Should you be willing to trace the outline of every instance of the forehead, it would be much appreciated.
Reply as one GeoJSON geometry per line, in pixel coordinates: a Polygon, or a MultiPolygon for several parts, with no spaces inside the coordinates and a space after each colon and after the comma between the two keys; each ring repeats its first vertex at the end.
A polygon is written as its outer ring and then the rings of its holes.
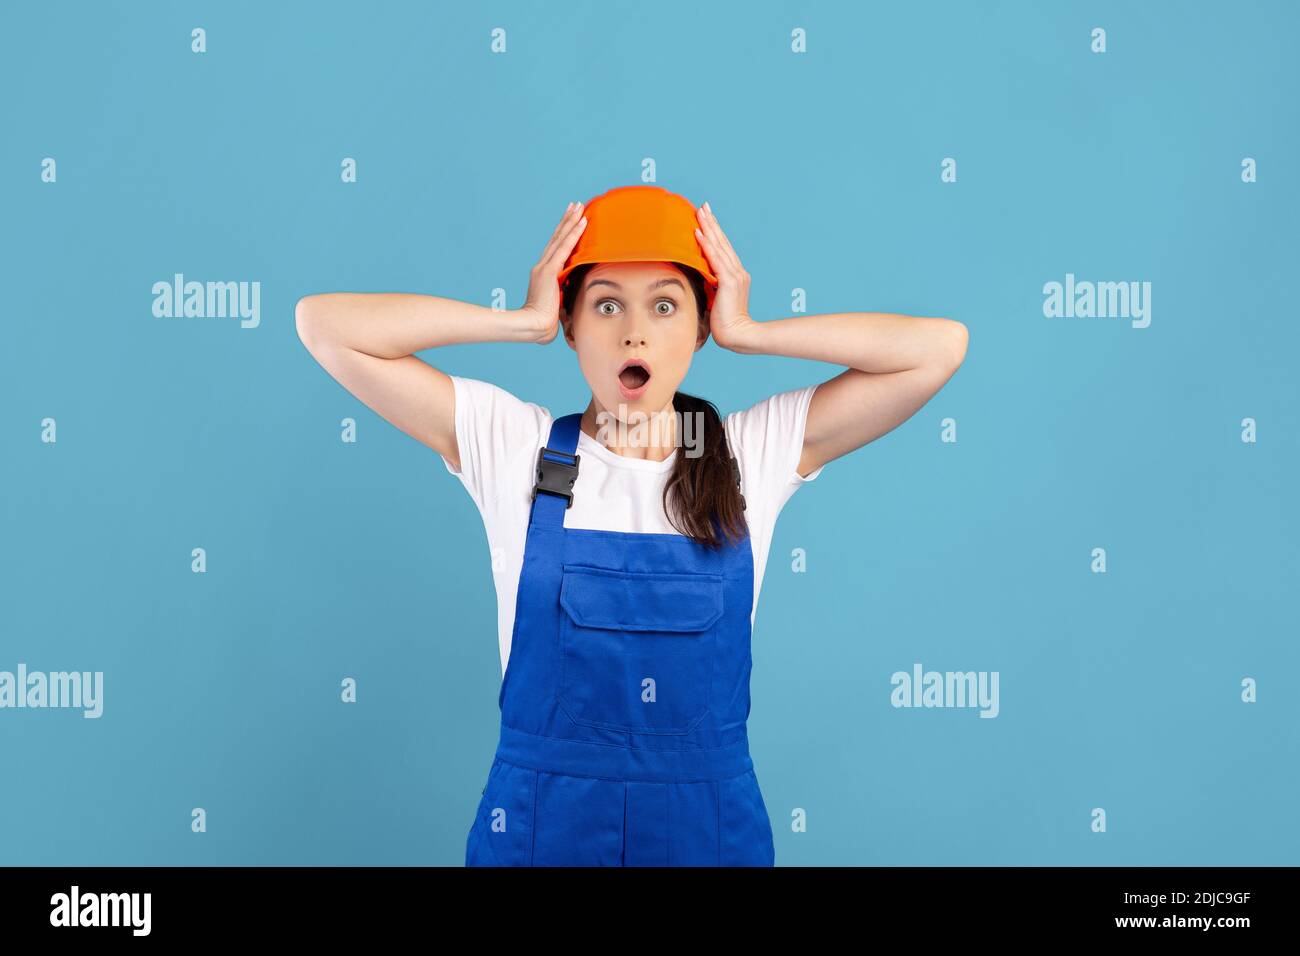
{"type": "Polygon", "coordinates": [[[684,287],[686,283],[679,269],[667,262],[636,262],[598,263],[588,273],[583,287],[588,287],[598,280],[606,280],[600,284],[608,289],[604,282],[616,283],[626,291],[640,291],[663,279],[677,279],[684,287]]]}

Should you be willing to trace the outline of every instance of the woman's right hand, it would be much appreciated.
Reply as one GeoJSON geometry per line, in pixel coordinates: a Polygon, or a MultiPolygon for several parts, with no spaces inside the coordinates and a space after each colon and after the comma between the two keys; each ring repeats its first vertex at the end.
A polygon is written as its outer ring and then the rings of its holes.
{"type": "Polygon", "coordinates": [[[530,331],[535,329],[537,345],[552,342],[558,332],[561,297],[558,276],[586,225],[586,219],[582,215],[583,203],[571,203],[553,233],[537,264],[531,269],[527,297],[521,310],[530,331]]]}

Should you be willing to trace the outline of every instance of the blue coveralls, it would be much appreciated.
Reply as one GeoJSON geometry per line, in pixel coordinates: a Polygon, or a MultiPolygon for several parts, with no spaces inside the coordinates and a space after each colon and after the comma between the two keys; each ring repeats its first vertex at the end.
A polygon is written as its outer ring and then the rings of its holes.
{"type": "Polygon", "coordinates": [[[581,413],[555,419],[539,462],[517,599],[512,645],[499,697],[501,720],[499,742],[466,847],[466,866],[773,866],[773,833],[748,748],[751,612],[753,604],[753,555],[748,535],[714,551],[683,535],[564,528],[579,460],[576,451],[581,413]]]}

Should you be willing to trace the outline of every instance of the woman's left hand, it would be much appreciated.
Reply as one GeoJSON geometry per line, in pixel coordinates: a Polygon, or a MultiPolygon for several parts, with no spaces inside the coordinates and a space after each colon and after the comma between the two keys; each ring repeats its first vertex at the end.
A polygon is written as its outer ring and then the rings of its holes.
{"type": "Polygon", "coordinates": [[[748,297],[750,286],[750,274],[745,270],[706,202],[696,211],[700,226],[696,228],[695,234],[718,281],[718,286],[710,313],[710,332],[719,346],[730,349],[736,346],[745,332],[755,323],[748,311],[748,297]]]}

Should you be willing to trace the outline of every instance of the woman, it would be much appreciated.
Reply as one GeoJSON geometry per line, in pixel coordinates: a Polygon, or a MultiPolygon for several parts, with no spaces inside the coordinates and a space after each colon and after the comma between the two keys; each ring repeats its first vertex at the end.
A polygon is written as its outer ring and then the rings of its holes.
{"type": "Polygon", "coordinates": [[[948,319],[873,313],[806,315],[757,323],[748,312],[749,277],[711,211],[657,186],[625,186],[567,210],[532,270],[525,305],[504,311],[430,295],[337,293],[306,296],[296,305],[298,335],[325,370],[378,414],[438,452],[480,508],[494,557],[502,666],[500,738],[466,848],[466,865],[773,865],[773,833],[748,750],[750,635],[775,518],[795,489],[818,476],[823,465],[883,435],[910,417],[944,385],[965,358],[966,328],[948,319]],[[492,341],[550,343],[561,328],[593,396],[585,410],[559,417],[490,383],[447,375],[412,354],[442,345],[492,341]],[[740,353],[786,355],[847,366],[827,382],[777,394],[722,420],[711,403],[678,391],[694,355],[711,334],[718,346],[740,353]]]}

